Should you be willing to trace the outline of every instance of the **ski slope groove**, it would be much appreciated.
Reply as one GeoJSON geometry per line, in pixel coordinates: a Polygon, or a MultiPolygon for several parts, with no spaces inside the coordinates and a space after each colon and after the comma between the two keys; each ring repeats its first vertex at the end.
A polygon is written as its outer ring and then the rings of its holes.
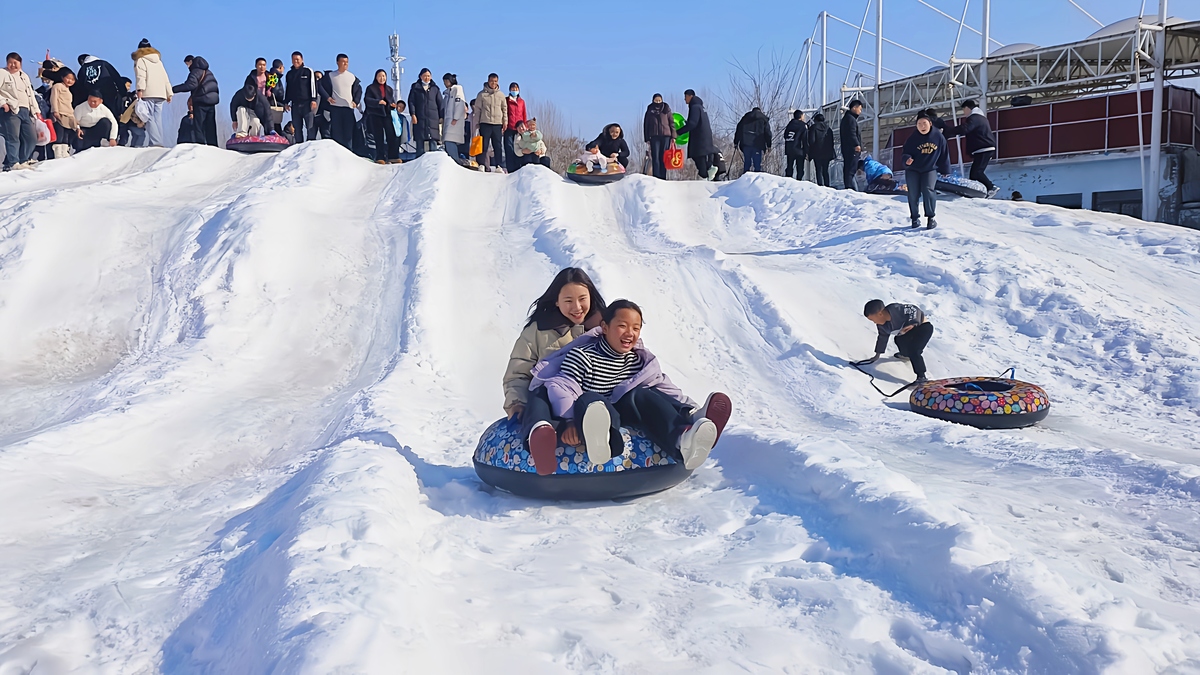
{"type": "MultiPolygon", "coordinates": [[[[901,199],[842,192],[759,173],[728,183],[664,182],[638,175],[605,187],[579,187],[537,166],[508,176],[465,172],[437,152],[403,166],[374,166],[323,140],[262,157],[202,147],[97,150],[0,178],[0,675],[59,673],[370,673],[374,672],[671,673],[1200,673],[1200,508],[1200,232],[1105,214],[1002,201],[942,200],[936,231],[910,231],[901,199]],[[500,378],[529,304],[563,265],[587,268],[608,300],[628,296],[646,310],[643,338],[675,380],[696,399],[718,388],[734,396],[735,418],[707,464],[678,488],[647,498],[599,505],[531,501],[491,490],[478,481],[469,461],[480,432],[502,413],[500,378]],[[869,356],[875,333],[860,309],[871,297],[919,303],[936,327],[927,356],[932,377],[996,374],[1009,367],[1048,390],[1054,407],[1043,425],[1018,431],[980,431],[910,414],[903,396],[884,401],[846,361],[869,356]]],[[[912,372],[890,357],[876,368],[883,385],[898,387],[912,372]]]]}

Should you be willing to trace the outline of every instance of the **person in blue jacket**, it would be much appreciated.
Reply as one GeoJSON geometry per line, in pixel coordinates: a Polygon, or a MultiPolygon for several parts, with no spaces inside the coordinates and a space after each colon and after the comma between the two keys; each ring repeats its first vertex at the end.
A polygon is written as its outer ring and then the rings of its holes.
{"type": "Polygon", "coordinates": [[[938,173],[945,175],[950,173],[950,166],[945,137],[933,125],[928,115],[923,112],[918,115],[916,124],[917,129],[904,143],[902,156],[908,193],[908,203],[913,229],[920,227],[920,215],[917,202],[923,199],[925,214],[927,218],[927,229],[935,229],[936,194],[935,190],[938,173]]]}

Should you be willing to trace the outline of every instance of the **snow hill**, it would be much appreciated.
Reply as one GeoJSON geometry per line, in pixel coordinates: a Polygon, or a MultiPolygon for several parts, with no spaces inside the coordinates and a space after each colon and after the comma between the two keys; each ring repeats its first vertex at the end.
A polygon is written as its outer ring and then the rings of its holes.
{"type": "MultiPolygon", "coordinates": [[[[107,673],[1200,673],[1200,233],[1103,214],[1014,202],[943,200],[937,230],[910,232],[901,199],[844,193],[761,174],[724,184],[662,182],[637,175],[603,188],[578,187],[539,167],[504,176],[466,172],[438,153],[396,168],[372,165],[323,140],[268,158],[191,145],[167,150],[102,149],[0,179],[0,674],[107,673]],[[646,308],[645,342],[693,397],[718,388],[734,395],[736,417],[708,463],[676,490],[620,504],[539,503],[484,489],[469,464],[479,433],[501,414],[500,376],[529,304],[566,264],[591,269],[606,298],[631,297],[646,308]],[[921,303],[937,328],[929,353],[931,376],[997,374],[1008,367],[1051,392],[1054,409],[1042,426],[1018,431],[981,431],[916,416],[901,399],[884,401],[844,359],[869,356],[875,335],[860,309],[873,296],[921,303]]],[[[902,362],[881,365],[885,388],[910,375],[902,362]]]]}

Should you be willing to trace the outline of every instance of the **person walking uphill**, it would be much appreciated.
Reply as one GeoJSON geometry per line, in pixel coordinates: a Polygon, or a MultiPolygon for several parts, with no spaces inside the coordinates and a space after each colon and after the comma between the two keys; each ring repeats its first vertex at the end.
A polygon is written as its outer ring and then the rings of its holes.
{"type": "Polygon", "coordinates": [[[817,113],[813,118],[813,123],[808,130],[808,153],[814,164],[815,182],[820,186],[830,187],[829,166],[836,156],[832,130],[827,125],[823,114],[817,113]]]}
{"type": "Polygon", "coordinates": [[[166,135],[164,127],[165,115],[164,106],[171,101],[173,94],[168,75],[162,62],[160,52],[152,47],[148,39],[142,39],[137,50],[130,55],[135,63],[135,85],[137,97],[147,104],[145,124],[148,147],[164,147],[166,135]]]}
{"type": "Polygon", "coordinates": [[[305,66],[302,52],[296,51],[292,53],[292,66],[285,76],[285,110],[290,110],[295,136],[295,143],[315,140],[317,135],[315,124],[315,117],[318,106],[317,80],[312,69],[305,66]]]}
{"type": "Polygon", "coordinates": [[[843,116],[840,127],[840,138],[843,163],[843,189],[855,190],[854,176],[857,168],[862,143],[858,125],[858,120],[863,108],[862,102],[856,99],[851,101],[847,110],[843,116]]]}
{"type": "Polygon", "coordinates": [[[208,62],[201,55],[184,59],[189,68],[189,75],[185,82],[172,88],[173,93],[189,92],[193,115],[193,134],[196,142],[216,147],[218,143],[216,124],[216,106],[219,102],[219,90],[216,78],[210,70],[208,62]]]}
{"type": "Polygon", "coordinates": [[[644,140],[648,145],[651,156],[654,176],[665,181],[667,175],[667,170],[664,161],[664,153],[669,149],[671,140],[676,137],[673,121],[673,115],[670,107],[662,98],[661,94],[656,93],[652,98],[652,103],[648,105],[644,118],[643,126],[644,140]]]}
{"type": "Polygon", "coordinates": [[[525,100],[520,97],[520,88],[517,82],[512,82],[509,86],[508,96],[505,100],[507,111],[507,120],[504,132],[504,145],[507,171],[511,173],[515,171],[521,166],[516,157],[514,149],[514,139],[517,134],[516,125],[527,120],[527,114],[525,100]]]}
{"type": "Polygon", "coordinates": [[[338,54],[336,58],[337,70],[328,74],[329,85],[327,85],[330,120],[330,134],[333,139],[347,149],[352,149],[355,124],[354,112],[362,98],[363,87],[358,78],[348,70],[348,55],[338,54]]]}
{"type": "Polygon", "coordinates": [[[989,198],[994,197],[998,189],[985,174],[986,168],[996,152],[995,140],[986,115],[977,105],[974,100],[966,100],[962,107],[963,118],[962,123],[956,126],[950,125],[946,126],[944,132],[945,137],[961,136],[965,138],[966,152],[973,157],[969,178],[982,183],[987,189],[989,198]]]}
{"type": "Polygon", "coordinates": [[[31,159],[36,148],[37,139],[34,124],[34,112],[39,111],[31,81],[22,69],[22,58],[17,52],[7,54],[5,70],[0,71],[0,134],[4,139],[6,150],[3,161],[3,170],[31,168],[32,164],[31,159]]]}
{"type": "Polygon", "coordinates": [[[734,146],[742,151],[744,163],[743,174],[752,171],[761,172],[763,154],[771,149],[772,137],[769,117],[756,106],[742,117],[736,127],[734,137],[734,146]]]}
{"type": "Polygon", "coordinates": [[[695,94],[694,90],[688,88],[684,93],[684,99],[688,106],[687,120],[684,126],[676,131],[680,135],[686,133],[690,134],[687,146],[687,155],[695,164],[698,174],[702,180],[711,180],[716,176],[717,168],[713,163],[713,156],[716,152],[710,121],[703,100],[695,94]]]}
{"type": "Polygon", "coordinates": [[[920,224],[918,201],[923,198],[928,230],[936,227],[935,213],[936,207],[936,188],[937,173],[948,174],[950,170],[949,156],[946,150],[946,142],[942,133],[932,126],[932,122],[924,112],[918,115],[916,132],[909,136],[903,147],[902,161],[905,167],[905,176],[907,185],[909,210],[913,229],[918,228],[920,224]]]}
{"type": "Polygon", "coordinates": [[[364,97],[365,101],[363,119],[375,142],[375,159],[378,164],[399,163],[399,151],[398,142],[390,113],[395,107],[395,98],[394,91],[387,83],[387,72],[381,69],[376,71],[374,81],[367,87],[364,97]]]}
{"type": "Polygon", "coordinates": [[[479,134],[482,138],[483,150],[481,160],[486,170],[491,170],[491,166],[487,162],[489,143],[492,151],[496,169],[504,167],[505,159],[502,140],[503,130],[507,125],[507,107],[504,94],[499,90],[497,73],[490,73],[486,83],[475,99],[475,109],[478,119],[479,134]]]}
{"type": "Polygon", "coordinates": [[[893,336],[898,350],[896,357],[910,361],[918,382],[926,380],[927,369],[922,353],[933,335],[933,326],[927,320],[921,308],[910,304],[893,303],[885,305],[882,300],[875,299],[867,303],[864,308],[864,316],[877,325],[878,334],[874,357],[862,363],[871,363],[877,360],[886,350],[888,340],[893,336]]]}
{"type": "Polygon", "coordinates": [[[797,110],[793,112],[793,119],[789,121],[784,131],[785,151],[785,177],[792,177],[794,172],[796,180],[803,180],[805,169],[805,163],[808,152],[808,125],[805,121],[803,111],[797,110]]]}
{"type": "Polygon", "coordinates": [[[424,67],[420,72],[418,80],[412,84],[408,95],[407,110],[411,117],[413,125],[413,137],[416,143],[416,154],[419,158],[428,150],[434,150],[440,137],[440,125],[444,116],[444,105],[440,90],[433,84],[431,71],[424,67]]]}

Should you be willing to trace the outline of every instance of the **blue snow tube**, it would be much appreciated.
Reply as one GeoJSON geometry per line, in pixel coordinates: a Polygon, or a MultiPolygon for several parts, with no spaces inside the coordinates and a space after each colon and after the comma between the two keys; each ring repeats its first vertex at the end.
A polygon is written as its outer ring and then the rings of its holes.
{"type": "Polygon", "coordinates": [[[683,464],[663,453],[638,430],[623,428],[624,453],[599,466],[591,464],[584,449],[560,444],[556,451],[558,466],[555,473],[543,476],[537,474],[524,441],[520,436],[520,423],[506,418],[493,423],[483,434],[473,456],[474,467],[481,480],[494,487],[521,496],[540,499],[590,501],[635,497],[663,491],[685,481],[692,473],[683,464]]]}

